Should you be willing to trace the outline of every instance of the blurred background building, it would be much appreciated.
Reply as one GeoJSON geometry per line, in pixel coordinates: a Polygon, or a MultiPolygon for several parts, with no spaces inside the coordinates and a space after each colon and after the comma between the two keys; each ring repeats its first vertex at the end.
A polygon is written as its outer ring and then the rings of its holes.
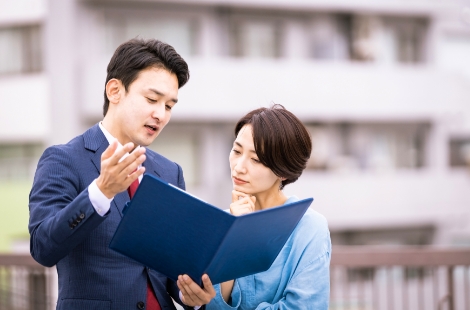
{"type": "Polygon", "coordinates": [[[455,250],[411,252],[403,247],[378,252],[370,248],[341,251],[339,245],[425,245],[470,248],[470,0],[92,0],[0,0],[0,309],[53,309],[57,294],[54,269],[38,270],[29,255],[9,256],[3,253],[29,253],[28,195],[39,157],[48,145],[65,143],[102,119],[102,106],[107,64],[117,46],[133,37],[157,38],[170,43],[188,62],[192,74],[189,83],[180,90],[180,99],[173,112],[172,121],[150,148],[183,165],[188,191],[224,209],[230,204],[231,186],[228,156],[234,138],[233,129],[236,120],[253,108],[280,103],[300,117],[311,131],[314,149],[307,170],[297,182],[286,187],[286,192],[301,197],[315,197],[313,208],[325,215],[329,222],[334,249],[331,277],[332,282],[331,309],[394,309],[394,305],[410,305],[408,309],[440,309],[444,302],[451,309],[467,309],[470,304],[468,253],[455,250]]]}
{"type": "Polygon", "coordinates": [[[282,104],[301,118],[311,131],[314,148],[308,168],[299,181],[286,187],[287,194],[316,198],[312,206],[328,218],[334,245],[368,245],[373,244],[470,246],[470,2],[453,0],[269,0],[107,0],[0,0],[0,200],[0,251],[28,251],[28,194],[38,159],[47,146],[66,142],[102,119],[102,106],[107,64],[118,44],[133,37],[157,38],[172,44],[189,64],[192,79],[180,91],[180,100],[174,110],[171,122],[150,148],[183,165],[188,191],[225,209],[230,201],[231,182],[228,161],[235,121],[249,110],[274,103],[282,104]]]}

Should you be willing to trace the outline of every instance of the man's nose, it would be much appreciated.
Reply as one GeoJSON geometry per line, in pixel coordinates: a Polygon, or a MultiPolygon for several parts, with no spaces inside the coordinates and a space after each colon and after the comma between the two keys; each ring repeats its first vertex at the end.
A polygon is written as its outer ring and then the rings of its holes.
{"type": "Polygon", "coordinates": [[[165,114],[165,104],[163,103],[158,103],[153,106],[153,110],[152,117],[159,120],[163,119],[163,118],[165,114]]]}

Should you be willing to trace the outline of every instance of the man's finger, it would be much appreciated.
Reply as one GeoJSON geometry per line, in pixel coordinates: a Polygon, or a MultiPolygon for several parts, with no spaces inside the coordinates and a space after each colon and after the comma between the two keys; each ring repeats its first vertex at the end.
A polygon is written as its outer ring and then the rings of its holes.
{"type": "MultiPolygon", "coordinates": [[[[121,147],[116,147],[116,148],[113,154],[109,157],[110,163],[110,165],[114,166],[114,165],[118,164],[126,153],[130,152],[133,148],[133,144],[134,143],[130,142],[125,145],[121,147]]],[[[115,140],[116,142],[117,145],[117,140],[115,140]]]]}
{"type": "MultiPolygon", "coordinates": [[[[121,182],[125,189],[127,188],[145,172],[145,167],[141,167],[139,168],[130,174],[129,175],[125,175],[122,178],[122,182],[121,182]]],[[[121,177],[121,176],[122,175],[118,176],[121,177]]],[[[124,174],[124,172],[122,173],[124,174]]]]}
{"type": "Polygon", "coordinates": [[[118,145],[117,140],[113,140],[111,143],[102,154],[101,157],[102,160],[105,160],[109,158],[115,153],[117,146],[118,145]]]}
{"type": "MultiPolygon", "coordinates": [[[[138,165],[142,164],[145,159],[145,148],[139,148],[141,147],[137,148],[131,153],[127,156],[121,160],[120,159],[118,164],[120,171],[121,172],[127,169],[126,174],[127,175],[131,174],[137,167],[138,165]],[[131,169],[127,168],[137,162],[131,169]],[[141,156],[144,155],[144,157],[141,156]]],[[[125,153],[123,153],[121,157],[125,155],[125,153]]]]}
{"type": "Polygon", "coordinates": [[[138,176],[143,173],[142,169],[138,169],[139,166],[145,161],[146,157],[145,155],[141,155],[133,161],[126,161],[119,164],[119,169],[121,169],[122,170],[118,174],[124,178],[130,176],[135,174],[133,173],[137,173],[137,177],[138,176]]]}

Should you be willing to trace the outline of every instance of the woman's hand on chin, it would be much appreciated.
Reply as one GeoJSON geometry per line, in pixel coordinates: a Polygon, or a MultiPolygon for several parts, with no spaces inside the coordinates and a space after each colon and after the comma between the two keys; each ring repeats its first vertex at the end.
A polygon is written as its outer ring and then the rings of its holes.
{"type": "Polygon", "coordinates": [[[256,197],[234,190],[232,192],[232,202],[230,205],[230,213],[233,215],[238,216],[254,212],[255,210],[256,197]]]}

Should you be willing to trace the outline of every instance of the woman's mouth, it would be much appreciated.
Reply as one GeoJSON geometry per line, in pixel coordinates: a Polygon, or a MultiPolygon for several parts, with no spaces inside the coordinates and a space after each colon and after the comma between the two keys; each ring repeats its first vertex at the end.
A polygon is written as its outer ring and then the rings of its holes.
{"type": "Polygon", "coordinates": [[[233,182],[237,185],[242,185],[248,183],[248,182],[241,179],[239,179],[235,177],[233,177],[233,182]]]}

